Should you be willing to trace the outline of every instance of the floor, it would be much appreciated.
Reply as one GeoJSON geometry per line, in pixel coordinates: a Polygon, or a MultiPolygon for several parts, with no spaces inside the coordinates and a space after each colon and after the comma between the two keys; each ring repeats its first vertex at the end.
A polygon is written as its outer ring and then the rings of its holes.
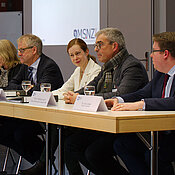
{"type": "MultiPolygon", "coordinates": [[[[6,170],[8,174],[9,175],[13,175],[15,174],[17,165],[13,163],[11,156],[10,155],[8,161],[7,165],[6,170]]],[[[2,171],[3,167],[3,165],[6,153],[7,148],[1,145],[0,146],[0,171],[1,171],[2,171]]],[[[32,166],[31,164],[24,159],[22,159],[21,167],[19,168],[24,169],[26,169],[30,167],[31,166],[32,166]]],[[[14,155],[15,162],[18,162],[19,156],[16,152],[12,150],[12,154],[14,155]]],[[[84,174],[85,175],[87,174],[87,170],[86,168],[82,166],[82,167],[84,174]]],[[[55,164],[58,169],[58,161],[56,158],[55,164]]],[[[58,175],[58,172],[55,173],[53,168],[53,170],[52,175],[58,175]]],[[[66,168],[65,169],[65,175],[69,175],[69,174],[66,168]]],[[[57,155],[58,154],[58,149],[55,154],[57,155]]],[[[5,175],[1,172],[0,173],[0,175],[5,175]]],[[[91,175],[94,175],[92,172],[91,175]]],[[[175,168],[175,163],[174,166],[175,168]]],[[[55,156],[57,157],[59,156],[55,156]]]]}
{"type": "MultiPolygon", "coordinates": [[[[14,175],[16,171],[18,159],[19,159],[19,156],[16,152],[12,150],[12,153],[14,157],[16,164],[13,163],[11,156],[9,156],[7,165],[6,170],[6,171],[8,174],[9,175],[14,175]]],[[[7,148],[1,145],[0,146],[0,171],[2,171],[3,169],[3,165],[6,153],[7,148]]],[[[26,169],[30,167],[31,166],[32,166],[31,164],[24,159],[22,159],[22,161],[20,169],[26,169]]],[[[85,175],[87,174],[87,170],[86,168],[82,166],[83,171],[85,175]]],[[[58,161],[56,158],[55,164],[58,170],[58,161]]],[[[58,172],[55,173],[54,168],[52,174],[53,175],[58,175],[58,172]]],[[[66,168],[65,169],[65,175],[69,175],[69,174],[66,168]]],[[[57,155],[58,154],[58,149],[55,154],[57,155]]],[[[2,174],[4,173],[0,172],[0,175],[4,175],[2,174]]],[[[94,175],[92,172],[91,175],[94,175]]],[[[59,156],[55,156],[57,157],[59,156]]]]}
{"type": "MultiPolygon", "coordinates": [[[[15,165],[13,162],[11,156],[9,156],[7,165],[6,169],[7,173],[13,175],[11,174],[15,174],[17,166],[17,161],[18,163],[19,156],[16,152],[12,150],[12,154],[14,158],[15,162],[15,165]]],[[[3,166],[4,162],[7,149],[7,148],[1,145],[0,146],[0,171],[4,170],[3,169],[3,166]]],[[[22,160],[21,168],[23,169],[24,167],[24,169],[30,166],[30,163],[26,162],[28,161],[22,160]]],[[[0,175],[3,174],[1,171],[0,175]]]]}

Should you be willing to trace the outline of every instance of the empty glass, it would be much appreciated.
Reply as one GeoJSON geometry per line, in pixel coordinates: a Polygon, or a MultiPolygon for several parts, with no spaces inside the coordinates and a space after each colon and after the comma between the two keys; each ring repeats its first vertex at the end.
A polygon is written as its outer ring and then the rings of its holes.
{"type": "Polygon", "coordinates": [[[51,84],[49,83],[42,83],[41,82],[40,87],[41,92],[50,92],[51,90],[51,84]]]}
{"type": "Polygon", "coordinates": [[[25,80],[23,81],[22,82],[22,87],[26,94],[27,96],[27,93],[32,87],[31,81],[25,80]]]}
{"type": "Polygon", "coordinates": [[[84,87],[84,94],[87,95],[93,95],[91,96],[95,95],[95,86],[88,86],[88,85],[84,87]]]}

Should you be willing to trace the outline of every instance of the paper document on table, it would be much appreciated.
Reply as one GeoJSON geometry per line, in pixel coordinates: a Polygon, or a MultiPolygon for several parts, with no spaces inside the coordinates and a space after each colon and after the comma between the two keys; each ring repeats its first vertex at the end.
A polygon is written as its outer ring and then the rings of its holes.
{"type": "Polygon", "coordinates": [[[16,90],[10,90],[8,91],[4,91],[4,92],[7,98],[8,97],[16,97],[16,90]]]}
{"type": "Polygon", "coordinates": [[[25,96],[25,94],[26,94],[24,90],[4,90],[6,97],[12,97],[21,96],[25,96]]]}
{"type": "Polygon", "coordinates": [[[6,96],[3,89],[0,89],[0,101],[6,101],[6,96]]]}
{"type": "Polygon", "coordinates": [[[99,96],[94,96],[82,95],[78,95],[74,104],[74,105],[73,109],[76,110],[88,111],[92,112],[101,111],[108,111],[107,107],[104,101],[103,97],[99,96]]]}

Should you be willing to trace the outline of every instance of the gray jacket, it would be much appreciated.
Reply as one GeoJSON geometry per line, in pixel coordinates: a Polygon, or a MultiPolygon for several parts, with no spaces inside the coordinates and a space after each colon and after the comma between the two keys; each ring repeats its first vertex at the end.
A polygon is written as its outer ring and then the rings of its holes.
{"type": "MultiPolygon", "coordinates": [[[[88,84],[91,85],[92,85],[96,87],[96,94],[94,95],[103,96],[105,100],[106,99],[111,98],[114,96],[120,96],[120,95],[129,93],[134,92],[143,87],[148,83],[148,78],[147,73],[142,63],[132,55],[128,55],[126,58],[122,59],[122,60],[116,69],[113,70],[112,85],[111,91],[105,92],[103,88],[103,84],[101,85],[102,87],[100,91],[97,91],[97,86],[99,82],[103,75],[103,70],[99,73],[97,77],[96,77],[88,84]],[[113,93],[112,91],[113,88],[113,93]]],[[[83,88],[76,92],[83,94],[83,88]]]]}

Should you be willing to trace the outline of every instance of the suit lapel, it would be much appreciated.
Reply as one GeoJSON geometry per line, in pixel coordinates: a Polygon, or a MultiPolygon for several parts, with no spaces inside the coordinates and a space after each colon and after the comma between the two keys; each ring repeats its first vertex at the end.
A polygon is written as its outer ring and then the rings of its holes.
{"type": "Polygon", "coordinates": [[[153,91],[155,95],[156,93],[156,96],[161,98],[163,90],[163,87],[165,74],[162,74],[160,78],[158,79],[160,80],[156,79],[155,80],[154,82],[156,83],[155,89],[154,87],[153,91]]]}
{"type": "Polygon", "coordinates": [[[24,70],[25,68],[25,71],[24,80],[28,80],[28,66],[26,64],[24,70]]]}

